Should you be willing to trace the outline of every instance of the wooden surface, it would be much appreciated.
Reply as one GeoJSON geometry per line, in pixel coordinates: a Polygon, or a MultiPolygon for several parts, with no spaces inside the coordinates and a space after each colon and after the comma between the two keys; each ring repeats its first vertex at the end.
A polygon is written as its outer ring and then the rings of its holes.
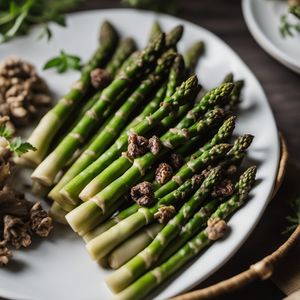
{"type": "MultiPolygon", "coordinates": [[[[270,204],[260,222],[247,241],[233,258],[221,269],[200,286],[202,287],[226,278],[243,270],[251,264],[276,249],[286,237],[281,234],[286,225],[285,218],[289,211],[286,201],[300,194],[300,187],[299,183],[300,173],[300,137],[299,133],[300,121],[300,76],[281,65],[261,49],[252,37],[247,29],[242,15],[240,1],[236,0],[186,0],[178,1],[179,7],[179,17],[191,21],[208,29],[220,37],[234,49],[248,65],[260,81],[267,95],[277,121],[278,127],[287,140],[290,154],[290,163],[287,170],[287,174],[282,187],[277,195],[270,204]]],[[[283,295],[271,280],[260,283],[255,283],[249,287],[221,299],[241,299],[245,300],[260,299],[282,299],[283,295]]],[[[120,1],[112,0],[89,0],[83,4],[82,9],[91,9],[120,7],[120,1]]]]}

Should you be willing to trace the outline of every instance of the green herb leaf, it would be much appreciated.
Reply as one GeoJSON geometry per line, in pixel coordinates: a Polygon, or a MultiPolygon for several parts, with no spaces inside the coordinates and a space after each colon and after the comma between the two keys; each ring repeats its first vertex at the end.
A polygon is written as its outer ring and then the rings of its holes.
{"type": "Polygon", "coordinates": [[[3,122],[1,125],[0,123],[0,136],[6,138],[7,140],[11,139],[12,134],[11,133],[11,132],[3,122]]]}
{"type": "Polygon", "coordinates": [[[52,37],[52,32],[49,27],[47,23],[42,29],[38,37],[39,40],[44,38],[45,36],[48,42],[49,41],[50,41],[52,37]]]}
{"type": "Polygon", "coordinates": [[[12,0],[0,1],[0,43],[9,41],[11,39],[19,35],[27,34],[33,25],[39,24],[46,25],[43,31],[42,37],[46,36],[49,40],[52,35],[47,25],[52,21],[62,26],[66,26],[66,22],[63,13],[72,9],[81,3],[84,0],[12,0]]]}
{"type": "Polygon", "coordinates": [[[287,19],[287,15],[282,15],[280,21],[280,23],[279,30],[283,38],[289,37],[287,36],[293,37],[295,32],[296,32],[300,33],[300,23],[296,23],[294,24],[290,23],[287,19]]]}
{"type": "Polygon", "coordinates": [[[50,60],[46,62],[43,68],[44,70],[48,69],[53,68],[59,73],[63,73],[70,69],[77,70],[81,70],[82,66],[81,65],[81,59],[77,56],[68,54],[61,50],[60,55],[51,59],[50,60]]]}
{"type": "Polygon", "coordinates": [[[11,151],[15,152],[18,156],[20,156],[25,153],[31,150],[34,151],[36,151],[36,148],[31,145],[30,143],[26,142],[22,142],[21,138],[17,137],[10,143],[10,147],[11,151]]]}

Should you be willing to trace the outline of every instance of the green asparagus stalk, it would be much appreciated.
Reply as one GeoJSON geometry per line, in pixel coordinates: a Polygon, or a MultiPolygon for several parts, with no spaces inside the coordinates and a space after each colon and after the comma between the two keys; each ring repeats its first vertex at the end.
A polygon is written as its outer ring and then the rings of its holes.
{"type": "Polygon", "coordinates": [[[139,103],[144,101],[151,92],[154,87],[160,82],[168,71],[171,64],[174,58],[175,53],[172,51],[167,51],[158,61],[155,70],[147,76],[125,102],[118,110],[113,117],[101,132],[96,137],[90,145],[81,155],[65,174],[58,184],[53,188],[49,195],[50,198],[57,201],[60,201],[61,194],[59,192],[66,184],[88,166],[103,153],[110,146],[114,139],[120,132],[126,123],[129,116],[139,103]]]}
{"type": "Polygon", "coordinates": [[[165,205],[173,205],[183,200],[194,191],[201,184],[200,180],[189,179],[177,189],[159,200],[153,207],[149,208],[144,207],[140,207],[137,212],[131,215],[114,226],[104,232],[95,238],[89,241],[86,246],[91,256],[96,260],[106,255],[113,249],[120,244],[137,231],[144,226],[151,223],[154,219],[155,213],[159,210],[160,206],[165,205]]]}
{"type": "Polygon", "coordinates": [[[219,181],[221,177],[221,168],[218,167],[211,170],[206,179],[205,179],[200,187],[192,197],[186,202],[183,205],[178,212],[166,225],[162,230],[147,247],[128,262],[106,278],[106,282],[111,289],[115,292],[119,292],[124,289],[153,266],[153,265],[167,246],[180,232],[183,226],[194,213],[201,205],[211,192],[213,188],[219,181]]]}
{"type": "Polygon", "coordinates": [[[202,152],[201,148],[199,154],[193,157],[187,163],[181,167],[177,173],[172,177],[172,179],[162,186],[155,192],[155,196],[159,198],[167,194],[178,187],[179,185],[194,174],[200,172],[198,171],[204,168],[202,167],[220,161],[224,157],[231,147],[226,144],[221,144],[202,152]]]}
{"type": "MultiPolygon", "coordinates": [[[[66,201],[69,201],[75,205],[78,201],[78,196],[85,186],[91,182],[96,176],[98,174],[111,164],[119,157],[122,152],[126,150],[128,138],[127,132],[120,136],[110,148],[102,155],[73,179],[61,190],[61,194],[65,197],[66,201]]],[[[165,105],[160,106],[154,113],[146,118],[129,130],[139,135],[143,135],[153,128],[159,122],[168,115],[172,107],[176,108],[192,96],[198,88],[197,78],[193,76],[182,84],[180,88],[176,91],[172,97],[168,98],[164,101],[165,105]]]]}
{"type": "MultiPolygon", "coordinates": [[[[160,140],[164,147],[157,156],[150,152],[144,155],[146,157],[136,158],[133,162],[125,157],[122,156],[118,159],[100,174],[93,179],[84,189],[80,194],[80,198],[83,200],[87,200],[92,196],[97,203],[101,206],[103,205],[103,211],[105,206],[100,199],[108,192],[107,196],[103,197],[106,198],[109,194],[110,201],[114,201],[113,199],[119,196],[116,189],[114,189],[114,195],[110,195],[109,188],[104,191],[104,190],[114,179],[120,184],[133,184],[135,183],[134,179],[139,179],[143,176],[142,171],[148,169],[157,159],[184,142],[196,135],[203,136],[208,131],[214,128],[223,117],[223,111],[217,108],[216,110],[210,111],[205,115],[205,118],[184,131],[188,132],[188,135],[181,130],[173,132],[172,129],[163,135],[160,140]],[[130,177],[132,176],[132,182],[127,181],[130,177]]],[[[104,200],[105,203],[108,200],[104,200]]]]}
{"type": "MultiPolygon", "coordinates": [[[[118,159],[114,164],[114,174],[116,174],[118,170],[126,164],[127,170],[119,177],[109,184],[102,190],[85,203],[82,204],[67,215],[66,217],[69,223],[74,230],[75,231],[82,231],[81,227],[85,227],[87,230],[93,228],[88,228],[85,221],[86,211],[88,211],[90,215],[100,215],[104,212],[124,194],[132,185],[137,183],[143,176],[145,171],[153,165],[159,157],[163,155],[173,148],[182,143],[190,137],[197,135],[203,135],[210,129],[215,126],[223,115],[221,109],[216,109],[206,114],[206,118],[205,118],[184,131],[189,134],[182,135],[182,131],[172,133],[171,138],[165,139],[164,136],[160,140],[165,147],[156,155],[149,152],[143,156],[135,159],[133,163],[125,158],[122,160],[118,159]]],[[[109,178],[102,177],[101,183],[105,181],[110,182],[109,178]]],[[[107,176],[112,176],[109,172],[107,176]]],[[[93,224],[94,228],[97,224],[93,224]]]]}
{"type": "Polygon", "coordinates": [[[141,75],[145,68],[151,64],[156,58],[164,46],[164,37],[162,34],[154,43],[149,45],[142,53],[139,58],[114,79],[112,83],[108,87],[104,89],[98,101],[91,109],[87,111],[85,115],[81,120],[56,148],[53,152],[49,154],[35,170],[32,175],[32,179],[38,181],[47,186],[51,186],[56,175],[66,162],[73,154],[80,144],[84,142],[86,136],[99,122],[103,113],[111,102],[125,89],[129,86],[131,82],[141,75]]]}
{"type": "Polygon", "coordinates": [[[217,207],[218,203],[218,199],[213,199],[204,206],[195,214],[181,230],[179,234],[167,247],[156,262],[156,265],[160,265],[176,252],[178,250],[200,230],[206,223],[209,217],[217,207]]]}
{"type": "Polygon", "coordinates": [[[135,234],[111,252],[108,257],[108,263],[111,268],[117,269],[136,255],[151,243],[155,237],[163,228],[163,224],[158,223],[154,223],[140,230],[135,234]]]}
{"type": "Polygon", "coordinates": [[[154,21],[153,23],[150,31],[149,42],[153,41],[157,36],[163,32],[161,27],[158,21],[154,21]]]}
{"type": "Polygon", "coordinates": [[[30,151],[21,157],[35,165],[39,164],[42,160],[47,152],[49,146],[55,135],[64,124],[66,120],[76,106],[83,98],[91,83],[90,73],[94,68],[104,66],[104,65],[116,47],[118,40],[118,34],[111,24],[106,21],[102,24],[100,35],[100,45],[93,56],[85,66],[82,71],[80,79],[74,83],[69,93],[62,98],[42,119],[27,141],[34,146],[38,151],[30,151]]]}
{"type": "MultiPolygon", "coordinates": [[[[143,299],[155,288],[178,270],[185,264],[197,255],[202,250],[213,242],[210,238],[209,234],[210,228],[208,227],[203,230],[181,248],[166,261],[164,263],[148,272],[141,277],[128,287],[114,297],[115,300],[124,300],[137,299],[135,300],[143,299]]],[[[234,195],[231,199],[220,206],[215,213],[211,216],[211,220],[218,220],[229,217],[233,213],[243,204],[248,197],[248,194],[255,180],[256,167],[251,167],[241,176],[238,185],[239,193],[234,195]]]]}
{"type": "Polygon", "coordinates": [[[195,72],[196,67],[199,60],[199,57],[203,54],[204,50],[204,43],[201,41],[199,41],[191,46],[185,53],[184,56],[184,60],[185,64],[187,67],[187,71],[191,74],[195,72]]]}
{"type": "Polygon", "coordinates": [[[56,203],[54,201],[51,206],[49,211],[49,215],[56,221],[63,224],[67,225],[67,220],[66,222],[65,216],[68,212],[66,211],[60,206],[56,203]]]}
{"type": "Polygon", "coordinates": [[[228,106],[229,104],[229,109],[234,110],[237,108],[238,104],[239,104],[241,91],[244,85],[244,81],[243,80],[239,80],[235,82],[234,81],[234,86],[232,91],[230,95],[229,96],[229,101],[228,106]]]}
{"type": "Polygon", "coordinates": [[[229,72],[231,73],[226,74],[222,82],[223,83],[233,83],[234,76],[233,73],[229,72]]]}
{"type": "MultiPolygon", "coordinates": [[[[200,156],[207,157],[210,149],[211,149],[215,156],[216,161],[219,159],[229,150],[231,154],[230,155],[231,160],[234,164],[233,158],[236,157],[240,158],[240,151],[244,152],[245,148],[250,145],[252,138],[239,137],[234,144],[234,150],[225,149],[227,148],[222,145],[217,145],[228,141],[231,136],[235,126],[235,117],[229,117],[223,124],[213,138],[202,147],[193,154],[192,156],[196,158],[200,156]],[[214,154],[220,153],[220,157],[214,154]]],[[[118,214],[114,217],[105,223],[100,225],[85,235],[84,240],[88,241],[94,238],[118,223],[122,220],[128,217],[134,213],[138,211],[139,207],[136,203],[130,206],[130,207],[125,209],[118,214]]],[[[156,192],[156,196],[162,197],[166,195],[165,189],[156,192]]],[[[209,163],[213,163],[212,159],[209,163]]],[[[184,153],[183,149],[181,153],[184,153]]]]}
{"type": "Polygon", "coordinates": [[[201,99],[186,116],[186,117],[181,120],[176,127],[177,128],[185,128],[191,126],[198,117],[209,109],[221,104],[224,99],[227,99],[233,88],[233,84],[231,83],[223,83],[218,87],[206,93],[201,99]]]}
{"type": "Polygon", "coordinates": [[[166,47],[167,49],[172,48],[176,48],[176,46],[178,42],[181,38],[183,34],[184,28],[182,25],[177,25],[179,26],[175,26],[166,36],[166,47]]]}

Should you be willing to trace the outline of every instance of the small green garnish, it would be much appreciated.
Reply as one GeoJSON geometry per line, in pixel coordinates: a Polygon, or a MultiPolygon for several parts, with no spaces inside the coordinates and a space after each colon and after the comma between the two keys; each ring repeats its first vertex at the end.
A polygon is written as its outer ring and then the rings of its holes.
{"type": "Polygon", "coordinates": [[[10,140],[12,136],[11,132],[3,122],[1,125],[0,123],[0,137],[4,137],[5,139],[10,140]]]}
{"type": "Polygon", "coordinates": [[[40,38],[46,36],[49,40],[52,36],[52,32],[48,26],[48,22],[53,22],[61,26],[66,26],[65,18],[62,14],[77,6],[83,0],[7,0],[3,1],[0,1],[0,43],[6,42],[14,38],[19,35],[25,35],[28,33],[32,26],[39,24],[44,25],[40,38]]]}
{"type": "Polygon", "coordinates": [[[12,136],[12,135],[9,129],[5,124],[0,124],[0,137],[3,137],[7,140],[8,144],[10,150],[19,156],[31,150],[36,152],[36,148],[29,143],[27,142],[23,142],[20,137],[17,137],[11,140],[12,136]]]}
{"type": "Polygon", "coordinates": [[[77,70],[81,70],[82,66],[81,63],[81,59],[77,56],[68,54],[61,50],[60,55],[51,59],[47,61],[43,68],[44,70],[54,68],[59,73],[63,73],[70,69],[77,70]]]}

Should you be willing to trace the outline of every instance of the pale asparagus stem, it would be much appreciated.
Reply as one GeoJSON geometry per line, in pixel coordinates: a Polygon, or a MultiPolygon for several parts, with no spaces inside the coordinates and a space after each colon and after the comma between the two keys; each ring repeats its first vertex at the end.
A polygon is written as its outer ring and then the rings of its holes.
{"type": "Polygon", "coordinates": [[[155,237],[163,228],[163,224],[158,223],[154,223],[140,230],[134,235],[128,239],[112,251],[108,256],[108,263],[111,268],[117,269],[136,255],[151,243],[151,242],[155,237]]]}
{"type": "Polygon", "coordinates": [[[104,89],[98,101],[91,109],[87,111],[85,115],[81,120],[53,151],[43,161],[32,174],[32,179],[38,181],[47,186],[51,186],[56,175],[76,150],[80,144],[84,142],[86,136],[100,121],[103,113],[109,105],[109,103],[114,101],[114,99],[136,79],[142,74],[147,67],[155,61],[162,48],[164,47],[164,37],[162,34],[154,43],[149,45],[133,63],[128,67],[121,74],[117,76],[109,86],[104,89]]]}
{"type": "MultiPolygon", "coordinates": [[[[143,299],[155,288],[178,270],[190,260],[199,254],[201,250],[213,243],[213,240],[210,240],[209,235],[210,228],[209,227],[199,232],[194,238],[189,241],[176,252],[166,261],[162,264],[146,273],[128,287],[114,297],[115,300],[129,300],[133,299],[138,300],[143,299]]],[[[238,194],[236,194],[228,201],[220,205],[216,211],[211,217],[210,222],[211,224],[213,220],[219,221],[225,219],[227,219],[247,200],[249,192],[255,180],[256,167],[251,167],[243,173],[237,185],[238,190],[238,194]]]]}
{"type": "Polygon", "coordinates": [[[125,264],[120,268],[106,278],[106,282],[111,289],[115,292],[119,292],[124,289],[154,265],[160,255],[169,244],[180,232],[183,226],[202,204],[205,199],[209,196],[213,188],[221,179],[221,168],[218,167],[211,170],[195,194],[186,202],[183,205],[177,213],[166,225],[162,230],[146,248],[125,264]]]}
{"type": "Polygon", "coordinates": [[[108,123],[95,138],[91,144],[87,147],[66,173],[59,184],[53,188],[49,195],[52,199],[60,202],[62,197],[59,192],[68,182],[68,178],[72,179],[89,165],[102,154],[103,154],[112,143],[114,139],[121,131],[125,125],[130,115],[139,103],[141,104],[148,97],[152,90],[154,88],[160,83],[169,69],[173,61],[175,53],[171,50],[163,54],[161,58],[157,62],[155,70],[148,75],[128,98],[125,102],[117,111],[108,123]]]}
{"type": "MultiPolygon", "coordinates": [[[[204,159],[207,158],[208,151],[215,146],[217,146],[212,153],[218,153],[217,149],[220,148],[219,150],[223,149],[225,153],[220,152],[220,156],[215,156],[215,160],[221,159],[222,155],[226,154],[226,147],[217,144],[221,144],[229,140],[231,136],[235,126],[235,117],[231,117],[226,119],[218,131],[211,140],[193,154],[192,155],[193,159],[202,155],[204,159]]],[[[118,223],[129,216],[138,211],[139,207],[136,203],[127,208],[108,221],[100,225],[90,232],[83,238],[87,241],[91,240],[105,231],[118,223]]],[[[244,146],[247,146],[244,139],[243,142],[240,137],[235,143],[234,149],[231,153],[230,157],[233,159],[233,157],[241,157],[238,155],[238,151],[243,151],[246,149],[244,146]],[[244,147],[241,150],[241,144],[244,147]]],[[[162,197],[166,195],[162,190],[158,193],[162,197]]],[[[207,163],[213,163],[214,160],[208,160],[206,159],[207,163]]],[[[201,170],[200,165],[197,171],[200,172],[201,170]]],[[[248,147],[250,144],[250,139],[248,139],[248,147]]],[[[181,154],[184,154],[184,149],[182,149],[181,154]]],[[[191,139],[192,144],[193,143],[193,139],[191,139]]],[[[184,147],[180,147],[179,150],[182,148],[184,147]]],[[[206,165],[204,164],[202,168],[206,165]]]]}
{"type": "MultiPolygon", "coordinates": [[[[118,174],[119,177],[111,184],[106,184],[104,189],[97,193],[91,200],[96,202],[104,213],[108,207],[118,199],[134,184],[144,176],[146,170],[152,166],[157,160],[157,159],[191,138],[197,135],[203,135],[217,126],[217,125],[224,115],[224,111],[220,109],[216,109],[207,113],[204,118],[187,129],[183,130],[177,130],[173,131],[172,129],[160,138],[161,142],[165,147],[156,155],[150,152],[147,153],[143,156],[136,159],[132,162],[124,157],[119,158],[113,165],[116,170],[123,169],[125,165],[127,171],[118,174]]],[[[103,176],[100,181],[102,185],[106,178],[103,176]]],[[[108,176],[112,176],[111,172],[108,176]]],[[[116,172],[112,175],[115,176],[116,172]]]]}
{"type": "Polygon", "coordinates": [[[184,54],[184,61],[187,68],[187,70],[189,73],[190,74],[194,73],[198,62],[204,51],[204,42],[200,41],[192,45],[184,54]]]}
{"type": "MultiPolygon", "coordinates": [[[[128,133],[122,134],[108,150],[67,184],[61,191],[61,194],[72,203],[78,202],[78,195],[98,174],[103,175],[102,172],[105,168],[112,181],[113,179],[111,169],[114,168],[114,162],[126,148],[128,143],[128,133]]],[[[170,110],[174,110],[192,96],[198,88],[197,78],[192,75],[187,81],[183,82],[179,89],[170,98],[166,98],[163,105],[158,108],[155,112],[127,131],[130,132],[135,132],[136,134],[143,135],[153,128],[165,117],[170,113],[170,110]]],[[[124,170],[117,169],[118,173],[124,170]]],[[[82,199],[86,199],[84,195],[82,199]]],[[[97,188],[97,184],[95,188],[97,188]]]]}
{"type": "Polygon", "coordinates": [[[109,22],[105,21],[102,25],[100,35],[100,45],[93,56],[85,66],[82,71],[80,79],[74,83],[69,93],[62,98],[60,100],[42,119],[27,141],[37,148],[37,151],[31,151],[22,156],[22,160],[27,160],[36,165],[41,162],[47,152],[49,146],[55,135],[64,124],[66,120],[76,106],[83,98],[91,83],[90,72],[97,67],[103,67],[109,57],[112,53],[118,42],[118,35],[116,31],[109,22]]]}
{"type": "Polygon", "coordinates": [[[158,21],[154,21],[151,27],[149,38],[149,42],[150,42],[154,39],[155,39],[157,35],[161,34],[163,32],[160,25],[158,21]]]}
{"type": "Polygon", "coordinates": [[[201,182],[195,180],[189,179],[176,190],[170,193],[158,201],[154,206],[150,208],[140,207],[137,212],[124,219],[114,226],[105,231],[101,234],[87,243],[87,247],[92,257],[96,260],[104,256],[138,230],[144,226],[151,223],[154,219],[154,215],[158,210],[161,205],[173,205],[181,201],[190,194],[198,187],[201,182]]]}
{"type": "Polygon", "coordinates": [[[51,206],[49,211],[49,215],[57,222],[67,225],[68,224],[65,218],[65,216],[68,212],[66,211],[60,206],[56,203],[54,201],[51,206]]]}

